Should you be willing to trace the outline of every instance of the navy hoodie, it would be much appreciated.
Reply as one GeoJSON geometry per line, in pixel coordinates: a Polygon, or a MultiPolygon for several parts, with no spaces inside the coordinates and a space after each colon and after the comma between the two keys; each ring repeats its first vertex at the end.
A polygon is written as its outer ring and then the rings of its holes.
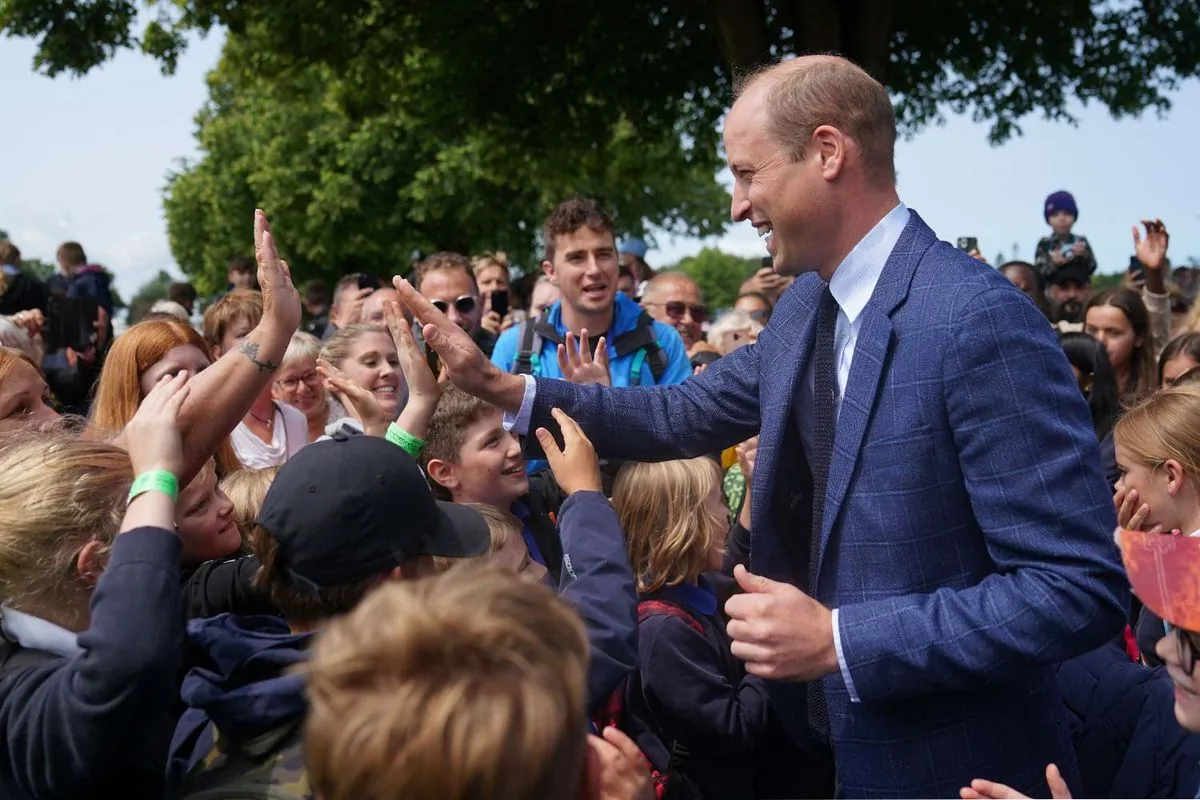
{"type": "Polygon", "coordinates": [[[189,670],[181,689],[181,696],[188,708],[180,719],[171,746],[170,783],[174,788],[214,748],[214,723],[224,744],[239,747],[262,735],[303,719],[306,709],[303,676],[291,673],[291,668],[306,661],[313,634],[294,634],[281,618],[270,616],[239,616],[223,614],[214,618],[193,620],[188,623],[188,635],[193,645],[204,654],[200,665],[189,670]]]}
{"type": "Polygon", "coordinates": [[[649,760],[658,770],[666,771],[672,742],[684,747],[687,753],[678,768],[705,797],[723,800],[750,800],[754,795],[754,753],[768,725],[769,708],[763,680],[746,674],[743,664],[732,655],[724,621],[718,612],[717,596],[706,584],[673,586],[647,595],[644,599],[663,601],[684,608],[704,632],[697,632],[685,619],[665,614],[653,614],[638,626],[638,669],[626,689],[626,727],[649,760]]]}
{"type": "Polygon", "coordinates": [[[157,528],[138,528],[115,537],[108,566],[91,597],[91,626],[77,638],[82,653],[71,658],[51,657],[5,674],[0,681],[0,727],[4,741],[0,752],[0,796],[6,800],[96,797],[161,798],[162,778],[170,735],[170,718],[182,648],[182,623],[178,610],[181,546],[175,533],[157,528]]]}

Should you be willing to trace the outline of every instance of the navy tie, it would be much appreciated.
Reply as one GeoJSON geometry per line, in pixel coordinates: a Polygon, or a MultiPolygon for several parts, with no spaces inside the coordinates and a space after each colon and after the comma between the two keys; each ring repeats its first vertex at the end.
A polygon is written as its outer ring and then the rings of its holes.
{"type": "MultiPolygon", "coordinates": [[[[813,479],[812,527],[809,552],[808,577],[808,593],[816,599],[819,549],[829,471],[832,458],[836,423],[836,398],[837,386],[834,359],[834,345],[838,306],[830,290],[827,286],[821,297],[813,353],[814,375],[813,408],[813,440],[811,444],[812,459],[811,468],[813,479]]],[[[819,679],[808,684],[807,703],[809,727],[821,739],[828,739],[829,722],[823,687],[819,679]]]]}

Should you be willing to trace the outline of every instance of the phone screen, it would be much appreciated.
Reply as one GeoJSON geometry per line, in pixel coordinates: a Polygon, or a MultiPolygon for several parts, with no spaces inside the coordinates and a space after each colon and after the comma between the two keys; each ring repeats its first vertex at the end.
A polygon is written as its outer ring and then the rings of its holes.
{"type": "Polygon", "coordinates": [[[509,311],[509,295],[507,290],[497,290],[492,292],[490,296],[491,310],[498,314],[500,317],[504,317],[509,311]]]}
{"type": "Polygon", "coordinates": [[[957,248],[965,252],[970,252],[978,250],[978,242],[977,237],[960,237],[957,241],[957,248]]]}

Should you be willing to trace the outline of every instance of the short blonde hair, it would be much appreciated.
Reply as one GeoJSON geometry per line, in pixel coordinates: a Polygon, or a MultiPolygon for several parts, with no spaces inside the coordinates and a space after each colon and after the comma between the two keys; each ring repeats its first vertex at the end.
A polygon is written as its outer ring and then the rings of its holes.
{"type": "Polygon", "coordinates": [[[763,325],[754,319],[745,311],[734,309],[723,313],[710,328],[707,334],[707,341],[723,355],[728,354],[724,341],[727,336],[735,332],[744,331],[756,336],[763,329],[763,325]]]}
{"type": "Polygon", "coordinates": [[[234,508],[234,518],[244,543],[248,544],[260,510],[268,491],[280,468],[279,465],[260,469],[241,469],[230,474],[220,481],[219,487],[232,503],[234,508]]]}
{"type": "Polygon", "coordinates": [[[756,84],[765,83],[764,106],[767,110],[767,128],[771,137],[788,151],[793,161],[803,161],[806,148],[817,128],[825,124],[836,128],[855,142],[861,151],[865,176],[875,184],[895,184],[894,156],[896,125],[893,106],[885,88],[864,70],[846,58],[825,55],[803,57],[773,65],[743,77],[738,83],[739,97],[756,84]]]}
{"type": "Polygon", "coordinates": [[[239,317],[244,317],[252,328],[257,326],[263,317],[263,304],[261,292],[248,289],[235,289],[219,299],[206,310],[203,317],[203,335],[210,348],[221,346],[226,333],[239,317]]]}
{"type": "Polygon", "coordinates": [[[190,315],[185,307],[177,302],[170,300],[163,299],[155,302],[147,313],[153,315],[159,314],[172,316],[180,319],[184,321],[190,321],[190,315]]]}
{"type": "Polygon", "coordinates": [[[87,604],[91,589],[76,576],[76,563],[80,550],[92,539],[102,542],[105,552],[121,526],[133,477],[129,455],[118,446],[98,441],[81,439],[71,433],[42,431],[6,435],[0,451],[0,551],[0,602],[57,620],[81,613],[86,628],[87,604]]]}
{"type": "Polygon", "coordinates": [[[510,800],[574,797],[579,787],[585,758],[587,638],[577,612],[546,587],[526,582],[495,567],[465,567],[429,579],[386,583],[367,597],[352,613],[331,623],[318,637],[307,669],[309,709],[305,734],[305,758],[310,781],[324,800],[390,800],[401,797],[510,800]]]}
{"type": "Polygon", "coordinates": [[[1184,383],[1164,388],[1150,395],[1127,411],[1118,419],[1113,432],[1114,442],[1137,463],[1155,468],[1170,460],[1176,460],[1193,480],[1200,479],[1200,424],[1200,385],[1193,383],[1184,383]]]}
{"type": "Polygon", "coordinates": [[[320,356],[323,344],[320,339],[310,333],[302,331],[297,331],[292,336],[286,351],[281,362],[281,367],[289,367],[301,361],[308,359],[315,359],[320,356]]]}
{"type": "Polygon", "coordinates": [[[507,254],[501,250],[494,252],[487,252],[481,255],[474,257],[471,261],[471,269],[476,279],[478,279],[484,271],[492,267],[498,267],[502,269],[507,277],[509,274],[509,265],[507,254]]]}
{"type": "Polygon", "coordinates": [[[440,573],[466,563],[484,563],[490,560],[491,555],[500,551],[514,538],[522,538],[522,524],[512,513],[486,504],[470,503],[464,505],[477,511],[487,524],[491,536],[488,554],[474,558],[455,558],[439,556],[431,557],[435,571],[440,573]]]}
{"type": "Polygon", "coordinates": [[[692,582],[706,569],[714,543],[722,538],[721,530],[728,530],[728,518],[717,519],[707,512],[707,500],[714,488],[721,485],[722,478],[719,465],[708,457],[653,463],[628,462],[621,469],[614,484],[613,505],[625,534],[631,565],[636,576],[639,594],[647,594],[662,588],[692,582]]]}

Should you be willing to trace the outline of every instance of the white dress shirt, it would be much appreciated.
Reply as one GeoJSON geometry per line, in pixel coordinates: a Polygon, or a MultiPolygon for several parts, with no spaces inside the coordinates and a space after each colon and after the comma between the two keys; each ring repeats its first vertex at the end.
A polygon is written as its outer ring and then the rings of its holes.
{"type": "MultiPolygon", "coordinates": [[[[862,314],[876,287],[886,263],[909,221],[910,211],[901,202],[879,221],[855,246],[834,271],[829,288],[839,308],[835,331],[834,352],[837,385],[835,419],[839,418],[841,401],[849,380],[856,345],[862,322],[862,314]]],[[[525,374],[525,389],[521,406],[516,414],[504,413],[504,424],[507,429],[527,434],[536,391],[536,379],[525,374]]],[[[838,609],[832,609],[833,639],[841,672],[852,703],[860,701],[844,658],[838,622],[838,609]]],[[[814,372],[811,358],[806,368],[800,399],[800,410],[812,409],[814,386],[814,372]]],[[[812,415],[804,412],[801,416],[802,443],[807,457],[811,458],[812,440],[812,415]]]]}

